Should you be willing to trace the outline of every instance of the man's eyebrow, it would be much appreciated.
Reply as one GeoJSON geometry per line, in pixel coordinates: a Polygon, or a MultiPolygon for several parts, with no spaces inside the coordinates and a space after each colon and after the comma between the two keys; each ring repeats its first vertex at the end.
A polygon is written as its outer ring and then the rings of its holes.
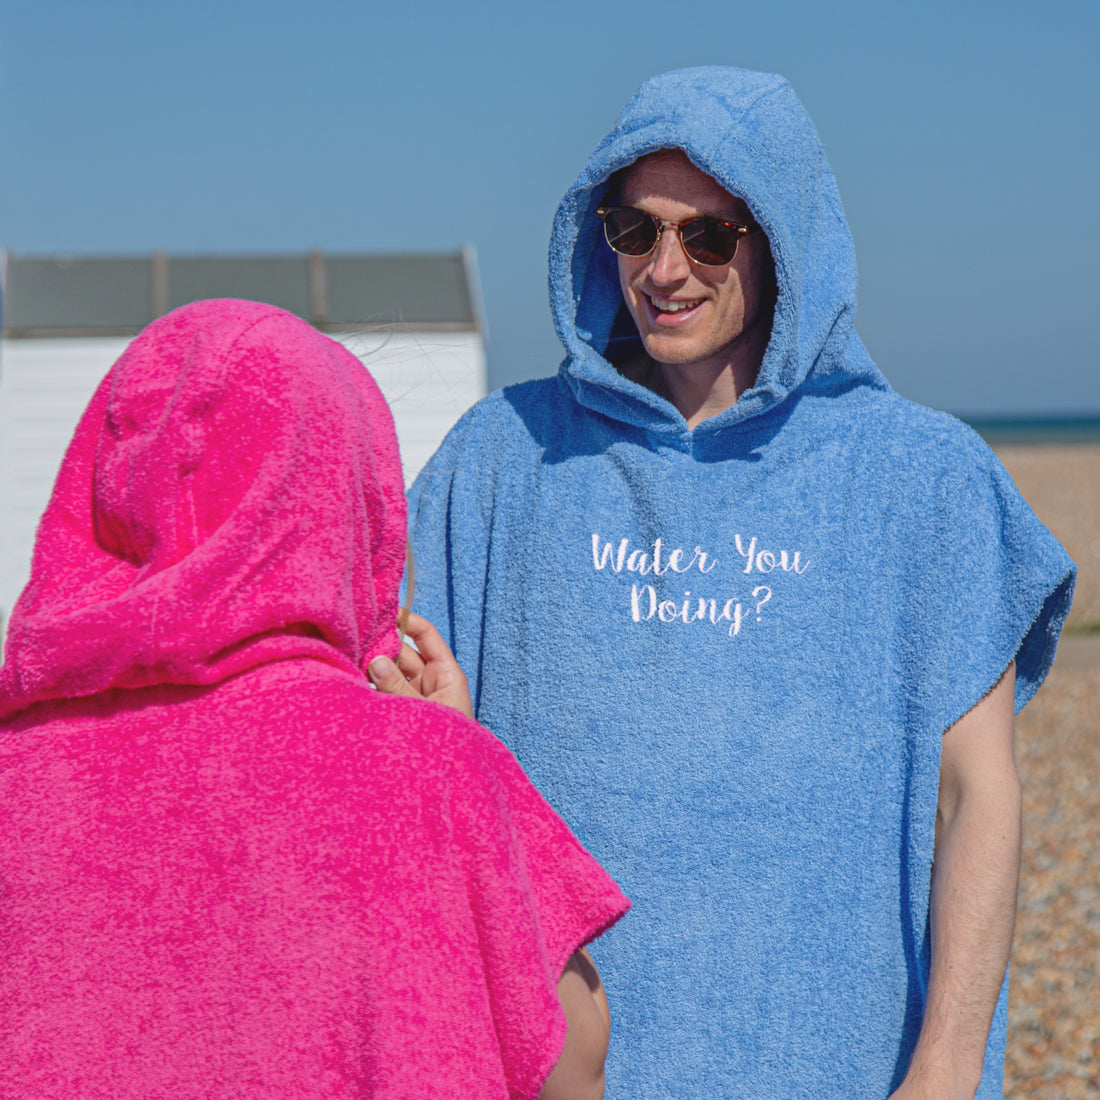
{"type": "MultiPolygon", "coordinates": [[[[752,225],[758,224],[747,204],[736,196],[730,196],[736,201],[724,210],[709,206],[703,207],[697,207],[697,213],[687,217],[700,216],[708,216],[719,220],[730,221],[752,225]]],[[[620,195],[615,198],[601,202],[599,206],[627,206],[642,210],[647,213],[654,213],[645,208],[645,200],[627,201],[620,195]]]]}

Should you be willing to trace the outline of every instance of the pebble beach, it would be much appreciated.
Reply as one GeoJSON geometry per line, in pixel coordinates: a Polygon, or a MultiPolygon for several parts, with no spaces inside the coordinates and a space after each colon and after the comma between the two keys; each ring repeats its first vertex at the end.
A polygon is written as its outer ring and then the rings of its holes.
{"type": "Polygon", "coordinates": [[[1005,1095],[1011,1100],[1098,1100],[1100,1096],[1100,629],[1100,444],[997,447],[997,452],[1025,498],[1078,564],[1080,572],[1071,616],[1048,680],[1017,721],[1017,752],[1024,799],[1024,840],[1017,924],[1012,958],[1005,1095]]]}

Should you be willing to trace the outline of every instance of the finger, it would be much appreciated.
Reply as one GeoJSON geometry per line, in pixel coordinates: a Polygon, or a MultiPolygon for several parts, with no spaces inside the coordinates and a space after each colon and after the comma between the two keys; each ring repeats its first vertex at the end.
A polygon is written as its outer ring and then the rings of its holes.
{"type": "Polygon", "coordinates": [[[415,681],[422,676],[425,666],[425,662],[419,653],[408,644],[404,642],[397,658],[396,664],[401,673],[408,679],[415,681]]]}
{"type": "Polygon", "coordinates": [[[371,680],[380,691],[388,694],[405,696],[415,698],[421,698],[419,693],[402,674],[396,663],[386,656],[378,656],[371,661],[368,667],[368,674],[371,680]]]}
{"type": "Polygon", "coordinates": [[[438,630],[427,619],[410,612],[406,626],[406,631],[426,663],[440,661],[457,666],[457,662],[449,647],[438,630]]]}

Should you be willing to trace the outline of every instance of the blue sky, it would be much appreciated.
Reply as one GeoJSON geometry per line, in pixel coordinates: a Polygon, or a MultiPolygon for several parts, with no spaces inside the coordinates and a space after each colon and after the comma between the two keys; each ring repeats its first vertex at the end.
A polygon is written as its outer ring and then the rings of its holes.
{"type": "Polygon", "coordinates": [[[173,252],[450,250],[470,241],[477,246],[490,331],[490,372],[494,385],[555,371],[560,355],[545,298],[545,252],[555,203],[637,84],[655,72],[692,64],[736,64],[786,74],[813,116],[837,174],[860,261],[859,331],[888,378],[906,396],[968,415],[1100,414],[1100,358],[1094,333],[1100,277],[1100,81],[1094,56],[1100,39],[1100,5],[1093,0],[892,3],[888,0],[769,0],[764,5],[698,0],[685,7],[645,2],[406,4],[209,0],[170,5],[149,0],[0,0],[0,100],[3,104],[0,245],[20,254],[173,252]]]}

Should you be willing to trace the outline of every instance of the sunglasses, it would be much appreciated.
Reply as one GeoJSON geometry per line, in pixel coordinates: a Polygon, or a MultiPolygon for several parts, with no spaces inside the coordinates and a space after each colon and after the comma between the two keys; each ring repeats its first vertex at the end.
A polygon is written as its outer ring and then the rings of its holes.
{"type": "Polygon", "coordinates": [[[655,249],[665,228],[678,231],[683,251],[691,261],[702,266],[717,267],[729,264],[734,258],[740,238],[758,226],[748,226],[706,215],[696,216],[678,223],[663,220],[645,211],[629,206],[611,206],[597,208],[597,215],[601,218],[607,243],[616,253],[635,258],[646,256],[655,249]]]}

